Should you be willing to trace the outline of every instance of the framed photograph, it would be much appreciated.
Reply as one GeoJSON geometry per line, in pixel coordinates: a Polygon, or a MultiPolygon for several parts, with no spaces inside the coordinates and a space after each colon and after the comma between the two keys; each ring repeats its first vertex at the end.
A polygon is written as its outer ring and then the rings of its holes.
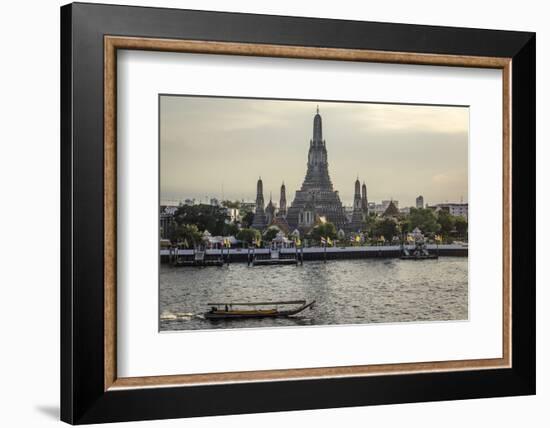
{"type": "Polygon", "coordinates": [[[61,153],[62,159],[61,418],[75,424],[535,394],[535,37],[533,33],[89,4],[76,4],[61,7],[61,153]]]}

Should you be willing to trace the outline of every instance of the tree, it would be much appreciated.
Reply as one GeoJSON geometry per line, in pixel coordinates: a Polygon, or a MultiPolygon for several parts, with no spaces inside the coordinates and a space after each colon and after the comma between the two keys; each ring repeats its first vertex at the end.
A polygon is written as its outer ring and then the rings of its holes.
{"type": "Polygon", "coordinates": [[[252,224],[254,217],[254,212],[250,211],[248,211],[242,218],[241,223],[244,228],[249,228],[252,224]]]}
{"type": "Polygon", "coordinates": [[[281,230],[276,226],[270,226],[264,233],[263,237],[264,241],[269,242],[271,242],[281,230]]]}
{"type": "Polygon", "coordinates": [[[408,217],[408,229],[411,231],[418,227],[424,234],[431,233],[435,233],[439,231],[441,226],[437,223],[437,218],[434,213],[431,209],[419,208],[411,208],[410,213],[408,217]]]}
{"type": "Polygon", "coordinates": [[[196,247],[201,243],[202,239],[202,235],[198,229],[196,225],[182,224],[175,227],[175,241],[186,243],[188,247],[196,247]]]}
{"type": "Polygon", "coordinates": [[[460,237],[467,238],[468,236],[468,224],[467,220],[463,217],[461,216],[457,216],[459,217],[455,217],[455,226],[457,233],[460,237]]]}
{"type": "Polygon", "coordinates": [[[445,236],[449,236],[453,230],[455,225],[455,219],[448,211],[444,210],[440,210],[437,217],[437,221],[440,226],[441,233],[445,236]]]}
{"type": "Polygon", "coordinates": [[[413,228],[411,227],[411,223],[409,218],[407,217],[403,219],[400,224],[401,233],[404,234],[412,232],[413,228]]]}
{"type": "Polygon", "coordinates": [[[249,245],[253,244],[257,241],[260,240],[261,236],[260,232],[256,229],[244,228],[239,231],[236,236],[237,239],[249,245]]]}
{"type": "Polygon", "coordinates": [[[223,228],[223,236],[234,236],[238,233],[239,229],[239,228],[236,224],[232,223],[226,223],[223,228]]]}
{"type": "Polygon", "coordinates": [[[223,200],[221,204],[222,206],[228,208],[239,209],[240,207],[240,202],[238,201],[223,200]]]}
{"type": "Polygon", "coordinates": [[[373,231],[375,235],[384,237],[386,241],[391,241],[393,237],[399,235],[399,230],[398,225],[395,219],[390,217],[386,217],[378,220],[375,224],[373,231]]]}
{"type": "Polygon", "coordinates": [[[368,234],[372,234],[372,231],[375,226],[376,222],[376,214],[372,213],[368,214],[362,224],[362,231],[368,234]]]}
{"type": "Polygon", "coordinates": [[[174,219],[177,225],[195,225],[201,232],[208,230],[213,235],[222,235],[226,224],[226,220],[229,220],[225,208],[211,205],[200,204],[191,206],[183,205],[178,208],[175,214],[174,219]]]}
{"type": "Polygon", "coordinates": [[[326,223],[321,223],[315,226],[310,233],[310,237],[315,240],[319,241],[323,238],[337,239],[337,230],[334,224],[330,222],[324,222],[326,223]]]}

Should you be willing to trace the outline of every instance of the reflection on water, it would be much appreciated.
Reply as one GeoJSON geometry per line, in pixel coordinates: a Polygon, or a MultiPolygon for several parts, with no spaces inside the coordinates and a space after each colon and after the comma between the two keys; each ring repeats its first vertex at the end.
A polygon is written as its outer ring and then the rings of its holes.
{"type": "Polygon", "coordinates": [[[463,257],[443,257],[437,260],[414,261],[394,259],[372,259],[307,262],[302,266],[259,266],[251,267],[240,263],[217,267],[195,268],[173,268],[163,264],[160,269],[160,331],[232,328],[250,328],[307,325],[356,324],[390,322],[451,320],[464,320],[468,318],[468,259],[463,257]],[[279,300],[316,300],[315,307],[290,318],[279,318],[224,320],[210,321],[203,318],[201,314],[208,310],[206,303],[216,301],[274,301],[279,300]]]}

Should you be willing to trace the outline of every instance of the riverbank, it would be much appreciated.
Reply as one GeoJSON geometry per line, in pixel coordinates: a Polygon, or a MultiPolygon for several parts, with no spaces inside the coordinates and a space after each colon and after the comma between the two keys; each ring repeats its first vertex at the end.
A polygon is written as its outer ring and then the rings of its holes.
{"type": "MultiPolygon", "coordinates": [[[[400,245],[391,246],[387,245],[385,246],[360,246],[338,247],[310,247],[301,249],[289,248],[284,248],[279,251],[281,255],[290,255],[299,254],[303,251],[303,261],[349,259],[372,258],[399,258],[402,254],[402,250],[400,245]]],[[[216,258],[222,257],[226,263],[247,263],[249,259],[250,254],[270,256],[270,249],[264,248],[248,249],[233,248],[229,249],[212,249],[206,250],[205,256],[216,258]]],[[[430,253],[436,254],[442,257],[468,257],[468,247],[463,245],[451,244],[437,245],[431,244],[426,247],[430,253]]],[[[180,257],[192,259],[194,255],[194,249],[180,249],[177,254],[180,257]]],[[[160,249],[160,259],[161,263],[168,263],[170,259],[170,250],[166,249],[160,249]]],[[[409,250],[413,250],[415,245],[405,246],[409,250]]]]}

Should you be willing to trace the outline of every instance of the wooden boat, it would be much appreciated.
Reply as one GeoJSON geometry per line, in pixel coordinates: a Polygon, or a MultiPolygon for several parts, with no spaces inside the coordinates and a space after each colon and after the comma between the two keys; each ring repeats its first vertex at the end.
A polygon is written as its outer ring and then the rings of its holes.
{"type": "Polygon", "coordinates": [[[308,308],[312,308],[315,302],[314,300],[309,303],[305,300],[297,300],[293,301],[256,302],[237,302],[215,303],[206,304],[211,307],[210,311],[204,313],[204,317],[211,320],[222,319],[232,319],[288,317],[299,313],[308,308]],[[285,309],[279,310],[278,306],[287,306],[289,305],[298,305],[300,306],[292,309],[285,309]],[[257,309],[263,306],[271,306],[270,308],[264,309],[257,309]]]}

